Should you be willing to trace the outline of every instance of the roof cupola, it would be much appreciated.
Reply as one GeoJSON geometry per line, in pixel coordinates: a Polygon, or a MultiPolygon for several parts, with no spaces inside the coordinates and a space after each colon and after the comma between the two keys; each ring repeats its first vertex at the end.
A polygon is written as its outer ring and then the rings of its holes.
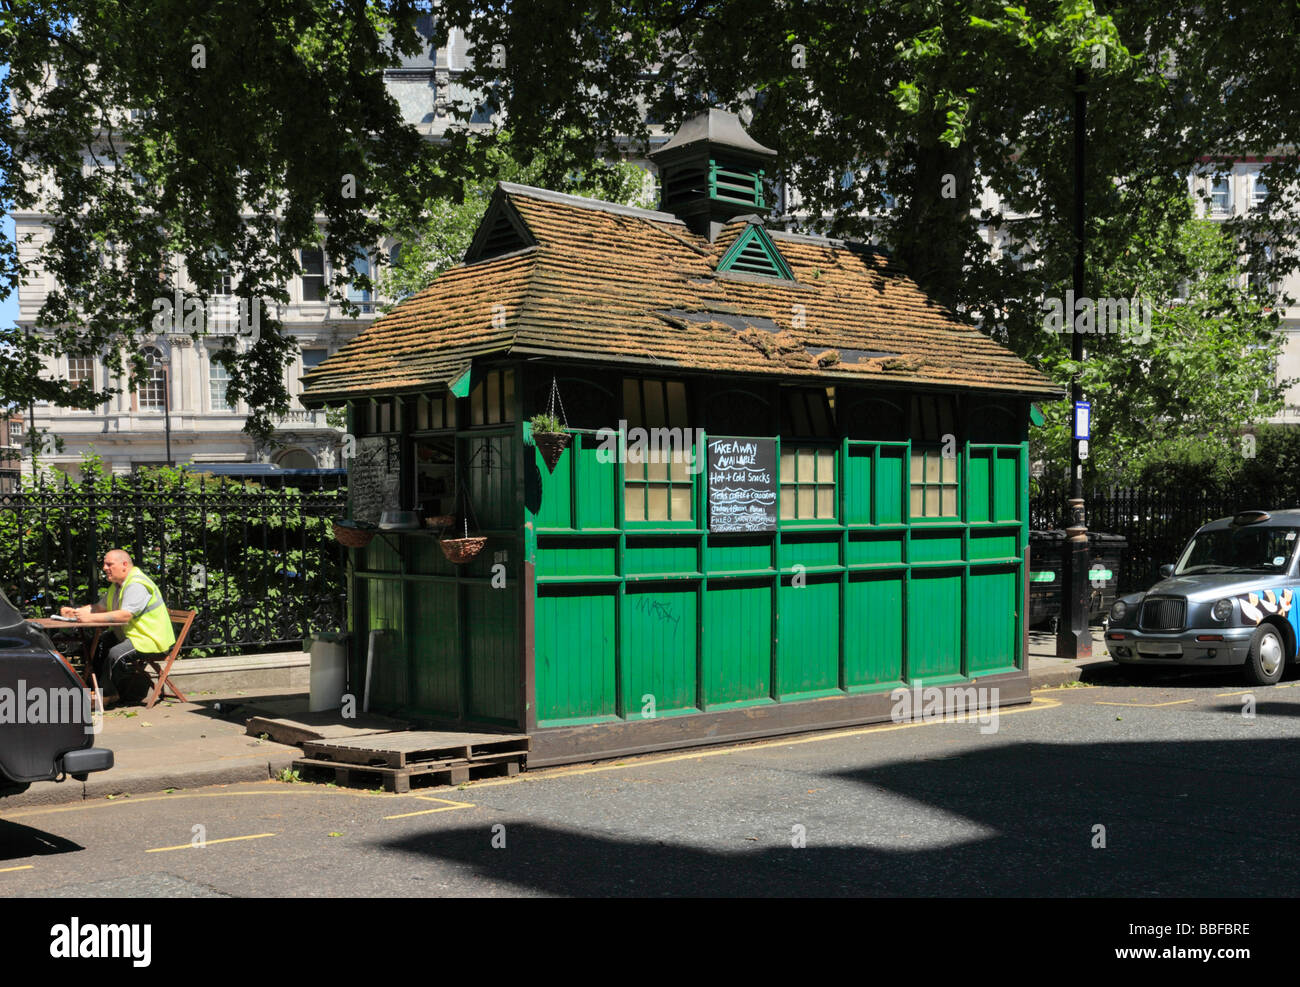
{"type": "Polygon", "coordinates": [[[735,114],[714,108],[687,120],[667,144],[648,155],[659,169],[661,186],[661,210],[675,214],[692,230],[712,241],[728,221],[737,215],[756,214],[765,215],[769,207],[765,182],[767,171],[777,152],[758,143],[748,135],[735,114]]]}

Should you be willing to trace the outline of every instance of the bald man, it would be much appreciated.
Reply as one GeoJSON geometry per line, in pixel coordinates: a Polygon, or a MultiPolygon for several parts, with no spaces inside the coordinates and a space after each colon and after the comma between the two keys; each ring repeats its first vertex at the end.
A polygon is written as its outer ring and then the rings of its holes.
{"type": "Polygon", "coordinates": [[[115,698],[118,691],[116,679],[138,660],[163,660],[175,643],[174,631],[160,591],[150,578],[134,565],[129,555],[121,550],[110,550],[103,558],[103,571],[110,584],[105,594],[97,603],[76,608],[63,607],[62,615],[84,620],[94,614],[103,614],[110,619],[124,621],[123,626],[112,628],[111,633],[116,642],[111,644],[104,635],[98,655],[94,656],[95,673],[104,690],[106,699],[115,698]]]}

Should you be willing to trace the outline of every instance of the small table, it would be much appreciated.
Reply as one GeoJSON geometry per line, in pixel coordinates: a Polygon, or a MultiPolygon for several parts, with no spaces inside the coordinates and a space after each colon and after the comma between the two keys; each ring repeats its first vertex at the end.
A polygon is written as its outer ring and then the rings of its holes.
{"type": "MultiPolygon", "coordinates": [[[[100,614],[94,614],[87,618],[71,621],[45,617],[28,619],[28,623],[33,624],[47,631],[95,631],[96,635],[106,629],[116,627],[125,627],[128,621],[111,620],[100,614]]],[[[87,677],[93,675],[93,655],[83,651],[82,659],[87,677]]],[[[83,646],[87,643],[83,636],[83,646]]]]}

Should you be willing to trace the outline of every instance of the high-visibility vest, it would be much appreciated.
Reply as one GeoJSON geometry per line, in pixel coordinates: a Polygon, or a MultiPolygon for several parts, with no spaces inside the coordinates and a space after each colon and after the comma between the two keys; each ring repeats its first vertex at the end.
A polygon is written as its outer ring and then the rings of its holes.
{"type": "Polygon", "coordinates": [[[119,588],[115,583],[108,593],[107,606],[109,611],[121,609],[120,602],[127,586],[138,582],[149,590],[150,596],[146,607],[132,618],[124,629],[127,638],[139,653],[163,654],[170,651],[176,640],[171,621],[160,591],[150,578],[137,567],[133,567],[127,578],[119,588]]]}

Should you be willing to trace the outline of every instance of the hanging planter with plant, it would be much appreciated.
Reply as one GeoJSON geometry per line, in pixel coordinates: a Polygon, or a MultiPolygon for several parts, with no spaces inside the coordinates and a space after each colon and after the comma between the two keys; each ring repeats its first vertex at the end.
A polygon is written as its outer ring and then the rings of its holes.
{"type": "Polygon", "coordinates": [[[333,534],[336,541],[348,548],[358,549],[367,547],[373,538],[375,533],[373,527],[364,527],[358,523],[353,521],[334,519],[333,524],[333,534]]]}
{"type": "Polygon", "coordinates": [[[468,492],[462,483],[460,489],[464,509],[461,513],[462,537],[448,537],[445,531],[439,541],[439,545],[446,558],[454,564],[466,564],[479,554],[487,543],[487,537],[478,534],[471,536],[469,532],[469,520],[473,518],[476,532],[480,530],[469,499],[468,492]]]}
{"type": "Polygon", "coordinates": [[[547,411],[533,416],[530,423],[534,443],[541,453],[548,467],[548,472],[553,472],[563,453],[569,445],[571,437],[567,432],[567,419],[559,393],[557,379],[553,376],[547,411]],[[563,420],[556,416],[557,405],[563,420]]]}

